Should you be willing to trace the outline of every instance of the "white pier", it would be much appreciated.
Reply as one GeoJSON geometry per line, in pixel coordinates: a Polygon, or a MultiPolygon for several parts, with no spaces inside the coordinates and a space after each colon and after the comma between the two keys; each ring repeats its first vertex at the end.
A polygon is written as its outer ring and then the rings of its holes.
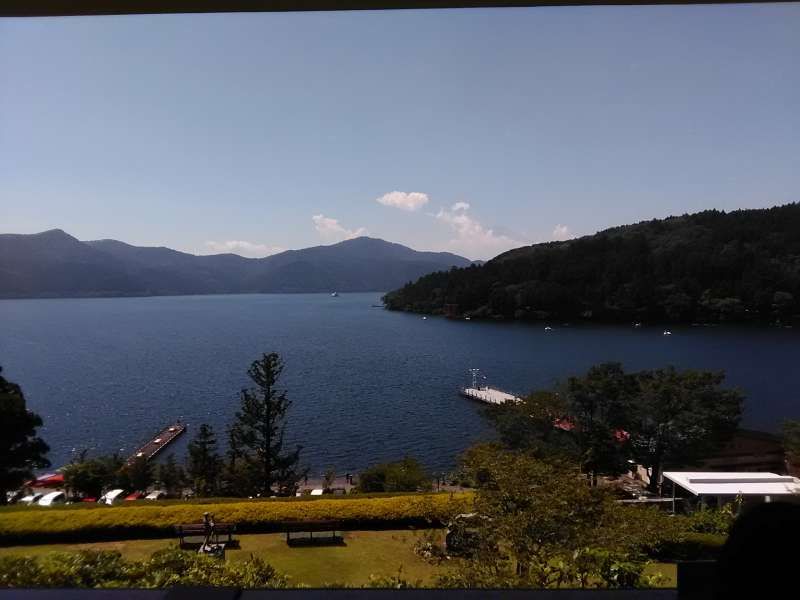
{"type": "Polygon", "coordinates": [[[516,403],[521,402],[521,398],[512,394],[487,386],[481,387],[467,387],[461,389],[461,394],[466,397],[489,404],[493,404],[497,405],[504,404],[508,402],[516,403]]]}

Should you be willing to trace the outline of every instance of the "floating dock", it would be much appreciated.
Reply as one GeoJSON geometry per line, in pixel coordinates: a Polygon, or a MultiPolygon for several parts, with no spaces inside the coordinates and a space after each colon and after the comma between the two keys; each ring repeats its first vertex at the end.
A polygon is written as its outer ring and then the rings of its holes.
{"type": "Polygon", "coordinates": [[[187,426],[179,421],[165,428],[144,445],[138,448],[136,452],[127,459],[127,465],[143,457],[149,460],[155,456],[178,437],[185,432],[187,426]]]}
{"type": "Polygon", "coordinates": [[[487,386],[481,387],[469,387],[461,388],[460,392],[462,396],[488,404],[499,405],[504,404],[508,402],[517,403],[521,402],[521,398],[510,393],[487,386]]]}

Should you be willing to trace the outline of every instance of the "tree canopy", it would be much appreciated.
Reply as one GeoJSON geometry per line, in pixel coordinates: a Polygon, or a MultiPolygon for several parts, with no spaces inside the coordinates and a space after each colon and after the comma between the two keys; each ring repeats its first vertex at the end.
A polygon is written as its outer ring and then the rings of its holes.
{"type": "Polygon", "coordinates": [[[72,493],[91,498],[98,498],[104,490],[112,486],[126,487],[129,483],[123,472],[124,461],[117,455],[100,456],[93,458],[87,458],[88,453],[84,450],[78,457],[65,467],[63,472],[66,486],[72,493]]]}
{"type": "Polygon", "coordinates": [[[358,486],[360,492],[374,492],[427,491],[432,488],[431,478],[421,463],[412,457],[406,456],[403,460],[375,465],[359,473],[358,486]]]}
{"type": "Polygon", "coordinates": [[[442,584],[458,587],[630,587],[645,584],[643,547],[670,527],[664,522],[667,517],[649,510],[629,509],[616,504],[606,489],[587,486],[575,467],[567,463],[541,460],[527,452],[514,451],[491,444],[473,446],[464,454],[462,466],[476,483],[474,530],[474,550],[471,556],[457,563],[452,573],[442,577],[442,584]]]}
{"type": "Polygon", "coordinates": [[[651,470],[651,487],[656,487],[665,466],[678,467],[690,466],[720,448],[734,433],[741,417],[743,397],[740,391],[723,388],[724,374],[695,370],[678,371],[672,367],[626,374],[619,363],[605,363],[591,368],[584,376],[571,378],[549,391],[537,391],[515,404],[510,403],[489,409],[488,413],[506,447],[527,452],[540,458],[555,457],[575,462],[594,482],[598,475],[618,475],[629,469],[628,461],[632,460],[651,470]]]}
{"type": "Polygon", "coordinates": [[[34,469],[45,468],[51,465],[46,457],[49,447],[36,433],[36,429],[42,426],[43,422],[40,416],[27,409],[25,399],[20,386],[6,380],[0,373],[0,505],[7,503],[7,492],[17,488],[33,476],[34,469]]]}
{"type": "Polygon", "coordinates": [[[765,209],[724,212],[714,210],[609,229],[596,234],[567,241],[537,244],[509,251],[482,265],[436,272],[385,295],[384,300],[389,309],[441,314],[531,320],[553,319],[566,320],[711,322],[758,319],[784,322],[800,312],[800,203],[765,209]]]}

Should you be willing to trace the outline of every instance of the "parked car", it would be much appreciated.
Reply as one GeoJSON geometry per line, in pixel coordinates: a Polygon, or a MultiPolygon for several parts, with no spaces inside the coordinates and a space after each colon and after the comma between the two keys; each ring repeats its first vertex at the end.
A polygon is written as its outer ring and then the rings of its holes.
{"type": "Polygon", "coordinates": [[[137,491],[130,494],[126,496],[124,500],[127,501],[132,501],[139,500],[145,497],[145,494],[137,491]]]}
{"type": "Polygon", "coordinates": [[[42,493],[35,493],[22,497],[19,501],[19,503],[24,504],[31,505],[37,503],[43,495],[42,493]]]}
{"type": "Polygon", "coordinates": [[[147,494],[145,497],[146,500],[160,500],[166,498],[167,494],[164,490],[154,490],[147,494]]]}
{"type": "Polygon", "coordinates": [[[102,495],[98,501],[98,503],[109,505],[113,505],[116,501],[120,500],[120,496],[124,494],[124,489],[114,489],[109,491],[102,495]]]}
{"type": "Polygon", "coordinates": [[[25,494],[23,490],[16,490],[14,491],[10,491],[6,493],[7,504],[12,504],[20,501],[25,494]]]}
{"type": "Polygon", "coordinates": [[[55,491],[47,494],[42,497],[37,503],[41,506],[52,506],[66,503],[66,494],[62,491],[55,491]]]}

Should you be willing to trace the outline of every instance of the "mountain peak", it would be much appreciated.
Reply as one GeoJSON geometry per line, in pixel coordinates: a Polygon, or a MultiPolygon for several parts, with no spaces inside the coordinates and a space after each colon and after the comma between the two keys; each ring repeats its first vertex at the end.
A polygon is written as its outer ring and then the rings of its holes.
{"type": "Polygon", "coordinates": [[[63,230],[59,228],[53,228],[55,229],[46,230],[32,235],[40,238],[63,239],[78,240],[63,230]]]}
{"type": "Polygon", "coordinates": [[[468,259],[447,253],[419,252],[405,246],[376,238],[364,236],[329,245],[288,251],[258,259],[248,259],[235,254],[193,255],[162,247],[140,247],[109,239],[82,242],[59,229],[32,235],[0,235],[0,271],[14,276],[0,279],[0,297],[158,295],[232,293],[331,292],[386,291],[431,272],[469,265],[468,259]]]}

